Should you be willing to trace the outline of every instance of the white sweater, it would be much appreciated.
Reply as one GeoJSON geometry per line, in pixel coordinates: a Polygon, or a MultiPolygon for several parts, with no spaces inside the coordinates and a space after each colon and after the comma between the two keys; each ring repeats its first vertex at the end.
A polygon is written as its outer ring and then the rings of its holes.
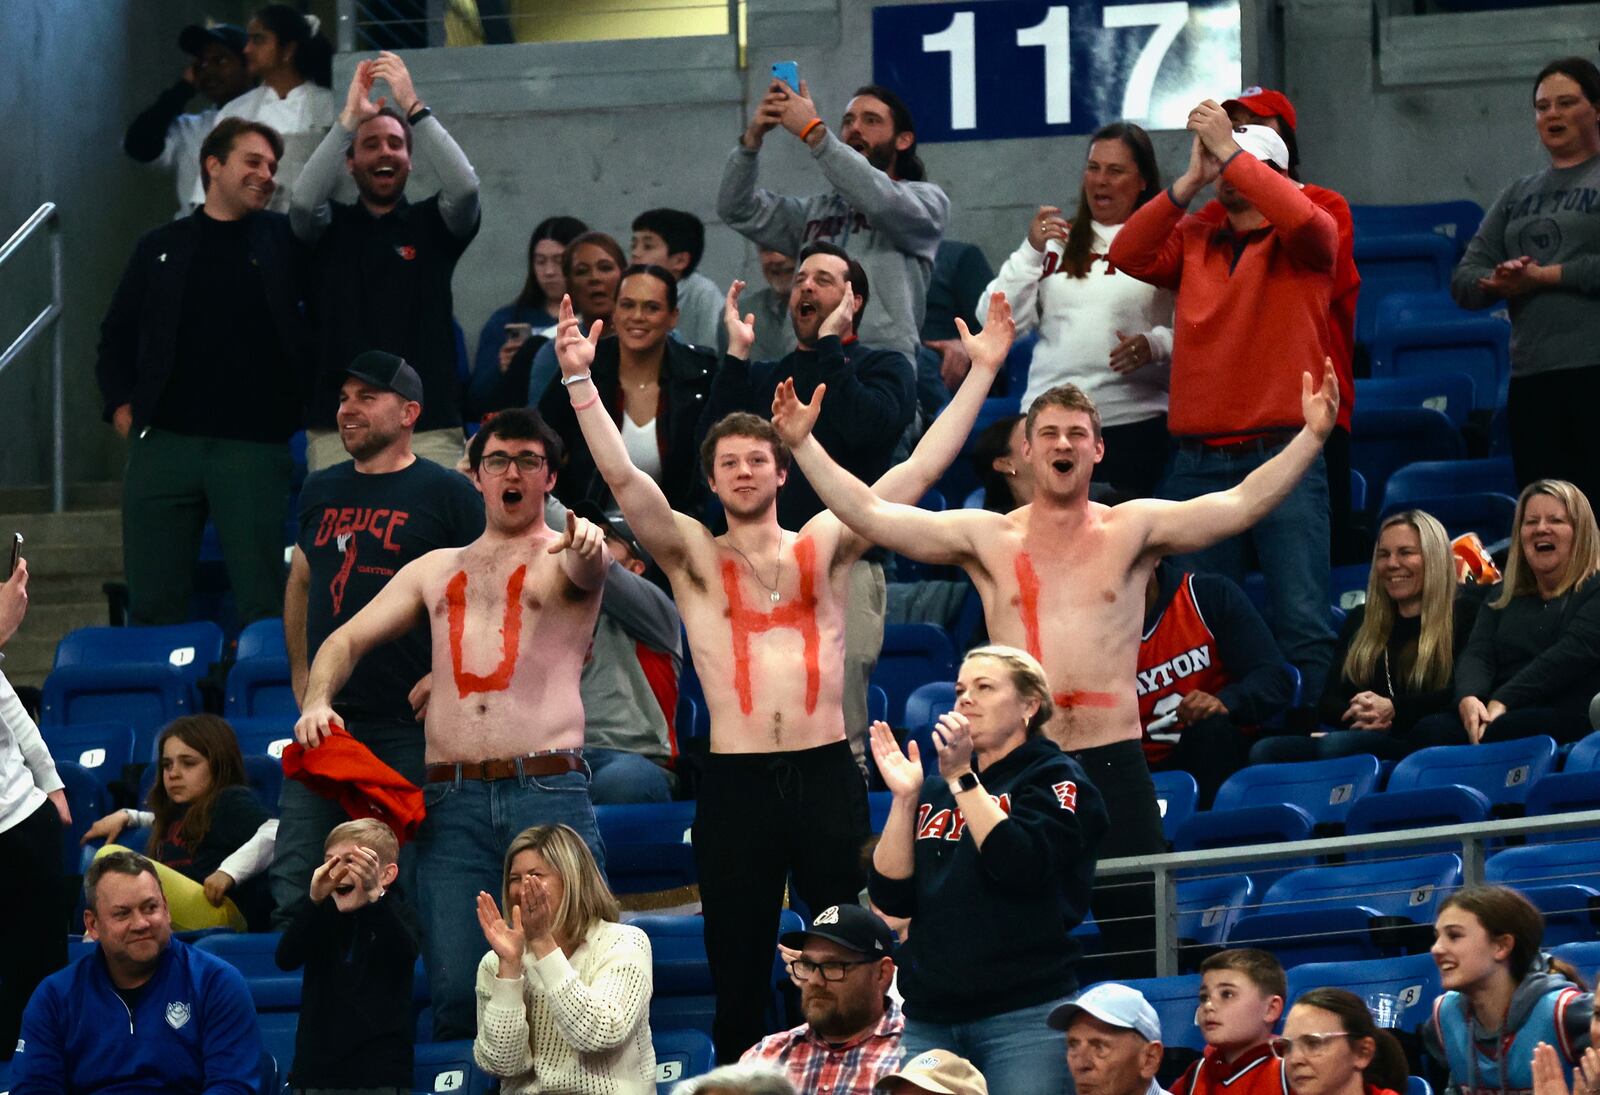
{"type": "Polygon", "coordinates": [[[648,1017],[652,988],[651,947],[643,930],[601,920],[569,959],[558,949],[537,961],[530,951],[524,954],[522,976],[511,980],[498,977],[499,959],[492,950],[481,959],[476,978],[478,1031],[474,1046],[475,1061],[488,1073],[502,1078],[503,1093],[567,1093],[571,1095],[654,1095],[656,1066],[648,1017]]]}
{"type": "Polygon", "coordinates": [[[1146,284],[1110,267],[1104,258],[1120,226],[1093,225],[1092,264],[1085,278],[1073,278],[1058,268],[1045,276],[1046,256],[1024,239],[979,299],[986,300],[994,291],[1004,291],[1012,306],[1018,335],[1037,329],[1039,334],[1021,407],[1025,411],[1036,396],[1062,383],[1074,383],[1096,402],[1104,427],[1126,425],[1167,413],[1174,295],[1146,284]],[[1109,367],[1109,354],[1118,342],[1118,330],[1127,335],[1145,334],[1150,342],[1153,361],[1127,376],[1120,376],[1109,367]]]}
{"type": "Polygon", "coordinates": [[[0,672],[0,832],[7,831],[28,818],[45,802],[47,794],[64,788],[50,753],[39,731],[4,674],[0,672]]]}

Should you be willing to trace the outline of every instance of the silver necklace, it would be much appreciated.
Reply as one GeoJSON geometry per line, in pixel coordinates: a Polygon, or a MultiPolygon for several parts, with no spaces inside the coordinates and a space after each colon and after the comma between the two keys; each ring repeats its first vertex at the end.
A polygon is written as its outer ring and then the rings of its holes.
{"type": "Polygon", "coordinates": [[[781,578],[783,539],[784,533],[780,531],[780,540],[777,556],[773,583],[769,585],[760,576],[751,560],[730,538],[728,544],[746,563],[749,568],[753,578],[768,592],[770,603],[777,604],[780,600],[780,593],[778,587],[781,578]]]}

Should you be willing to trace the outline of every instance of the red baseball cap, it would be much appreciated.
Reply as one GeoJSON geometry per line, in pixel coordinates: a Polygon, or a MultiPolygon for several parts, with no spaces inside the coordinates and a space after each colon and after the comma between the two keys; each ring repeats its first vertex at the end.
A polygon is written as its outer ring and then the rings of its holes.
{"type": "Polygon", "coordinates": [[[1284,94],[1276,90],[1253,86],[1246,89],[1236,98],[1225,101],[1222,105],[1224,111],[1235,106],[1239,106],[1260,117],[1281,117],[1292,130],[1296,128],[1296,113],[1292,104],[1284,94]]]}

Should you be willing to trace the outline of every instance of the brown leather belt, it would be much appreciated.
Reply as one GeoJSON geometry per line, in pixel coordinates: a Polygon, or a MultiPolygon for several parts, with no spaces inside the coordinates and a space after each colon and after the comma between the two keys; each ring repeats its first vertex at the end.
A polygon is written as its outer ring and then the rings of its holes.
{"type": "Polygon", "coordinates": [[[1236,455],[1266,451],[1286,444],[1295,437],[1293,431],[1267,431],[1261,435],[1246,440],[1215,444],[1196,438],[1179,438],[1179,445],[1185,452],[1223,455],[1236,455]]]}
{"type": "Polygon", "coordinates": [[[581,754],[575,750],[533,754],[516,758],[499,758],[476,762],[444,763],[427,765],[425,772],[426,782],[454,782],[458,779],[465,780],[494,781],[517,778],[519,774],[529,776],[549,776],[583,770],[584,762],[581,754]]]}

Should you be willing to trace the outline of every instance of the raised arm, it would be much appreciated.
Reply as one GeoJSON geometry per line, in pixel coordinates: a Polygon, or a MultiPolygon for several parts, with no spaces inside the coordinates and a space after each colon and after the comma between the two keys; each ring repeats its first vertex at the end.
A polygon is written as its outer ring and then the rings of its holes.
{"type": "Polygon", "coordinates": [[[612,558],[605,547],[604,535],[598,525],[567,510],[564,536],[547,549],[549,554],[560,554],[563,572],[569,581],[580,591],[591,592],[598,589],[604,584],[607,568],[612,558]]]}
{"type": "Polygon", "coordinates": [[[1180,502],[1143,500],[1130,504],[1129,516],[1147,520],[1144,551],[1157,555],[1183,554],[1200,550],[1251,528],[1280,504],[1294,488],[1317,457],[1337,418],[1338,392],[1332,361],[1325,358],[1321,388],[1314,388],[1311,373],[1303,374],[1302,403],[1306,424],[1281,451],[1232,488],[1180,502]]]}
{"type": "Polygon", "coordinates": [[[717,197],[717,215],[730,227],[765,248],[793,254],[799,250],[806,221],[806,203],[803,199],[780,195],[756,187],[758,151],[766,133],[779,124],[775,92],[776,80],[760,103],[738,145],[730,155],[724,169],[717,197]]]}
{"type": "MultiPolygon", "coordinates": [[[[413,127],[414,144],[439,175],[441,185],[438,194],[440,214],[448,230],[459,239],[471,237],[479,225],[479,179],[464,153],[436,116],[430,114],[413,127]]],[[[389,85],[398,109],[409,119],[426,106],[415,91],[408,69],[399,55],[385,50],[371,63],[370,80],[381,79],[389,85]]]]}
{"type": "Polygon", "coordinates": [[[346,101],[336,121],[310,156],[297,179],[293,181],[289,218],[295,235],[304,242],[314,243],[332,222],[332,195],[346,172],[345,161],[356,132],[362,123],[376,115],[383,101],[371,102],[374,60],[357,63],[348,87],[346,101]]]}
{"type": "Polygon", "coordinates": [[[563,295],[554,347],[563,377],[578,423],[595,464],[644,548],[669,572],[686,558],[687,546],[684,524],[695,524],[692,519],[676,514],[656,481],[633,465],[617,427],[602,403],[589,375],[602,326],[598,320],[585,336],[574,313],[569,296],[563,295]]]}

